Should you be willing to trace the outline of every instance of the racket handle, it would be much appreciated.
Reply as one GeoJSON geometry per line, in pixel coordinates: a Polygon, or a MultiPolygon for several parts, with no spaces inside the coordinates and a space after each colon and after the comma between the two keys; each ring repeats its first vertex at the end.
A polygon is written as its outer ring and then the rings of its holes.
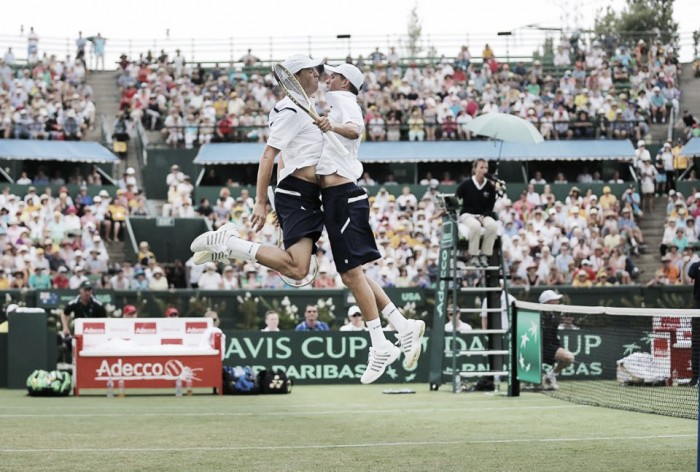
{"type": "Polygon", "coordinates": [[[350,153],[340,141],[337,136],[334,132],[325,132],[326,135],[330,143],[341,156],[342,157],[347,157],[350,153]]]}

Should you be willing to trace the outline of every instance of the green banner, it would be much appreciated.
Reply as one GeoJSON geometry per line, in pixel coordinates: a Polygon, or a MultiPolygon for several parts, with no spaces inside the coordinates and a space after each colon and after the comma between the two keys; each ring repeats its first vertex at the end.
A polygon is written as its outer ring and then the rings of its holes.
{"type": "Polygon", "coordinates": [[[540,384],[542,379],[542,354],[541,331],[540,316],[539,312],[535,312],[523,310],[518,312],[517,316],[516,337],[517,353],[516,357],[517,367],[517,378],[521,381],[540,384]]]}

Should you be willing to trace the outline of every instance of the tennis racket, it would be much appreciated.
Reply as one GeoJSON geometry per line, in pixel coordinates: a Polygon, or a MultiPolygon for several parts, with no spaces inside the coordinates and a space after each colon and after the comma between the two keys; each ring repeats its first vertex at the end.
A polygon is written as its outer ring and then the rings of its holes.
{"type": "MultiPolygon", "coordinates": [[[[286,276],[280,273],[279,275],[284,283],[292,287],[299,288],[309,285],[314,281],[319,271],[316,255],[311,255],[309,270],[307,276],[302,279],[294,279],[286,276]]],[[[271,186],[269,186],[267,192],[268,200],[273,211],[276,211],[274,201],[275,195],[271,186]]],[[[283,249],[283,234],[281,226],[278,225],[277,234],[278,246],[283,249]]]]}
{"type": "MultiPolygon", "coordinates": [[[[321,117],[316,112],[308,96],[296,78],[285,66],[280,63],[274,63],[272,67],[272,71],[278,83],[284,90],[287,96],[300,108],[315,120],[317,120],[321,117]]],[[[330,132],[325,134],[331,144],[338,153],[343,157],[347,157],[349,152],[338,139],[335,133],[330,132]]]]}

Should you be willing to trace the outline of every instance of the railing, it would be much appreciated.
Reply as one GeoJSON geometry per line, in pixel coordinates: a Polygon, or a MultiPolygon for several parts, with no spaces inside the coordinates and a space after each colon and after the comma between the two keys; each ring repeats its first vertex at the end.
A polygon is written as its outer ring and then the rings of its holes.
{"type": "MultiPolygon", "coordinates": [[[[586,122],[567,121],[553,122],[552,126],[555,131],[558,125],[566,125],[573,134],[569,137],[555,133],[551,139],[635,139],[635,129],[641,121],[611,121],[597,119],[586,122]],[[615,136],[614,130],[627,132],[627,136],[615,136]]],[[[446,137],[444,132],[445,126],[441,124],[424,124],[423,129],[428,131],[420,141],[450,140],[461,141],[472,139],[474,136],[465,137],[470,134],[464,130],[460,130],[463,124],[457,124],[449,127],[450,136],[446,137]],[[453,138],[451,130],[455,130],[453,138]]],[[[211,142],[262,142],[259,137],[267,134],[267,126],[239,126],[227,137],[222,139],[213,133],[211,142]],[[251,137],[252,131],[259,131],[258,137],[251,137]]],[[[174,132],[182,134],[187,130],[197,132],[192,134],[193,139],[192,146],[204,144],[200,138],[206,134],[201,132],[201,128],[212,129],[212,125],[205,126],[188,126],[166,127],[160,130],[165,133],[174,132]]],[[[385,125],[366,125],[366,132],[370,133],[369,128],[380,126],[384,131],[385,136],[390,130],[395,133],[398,128],[398,138],[393,141],[408,141],[411,127],[407,122],[399,125],[385,125]]],[[[153,148],[170,147],[164,142],[150,143],[153,148]]],[[[179,140],[176,147],[181,147],[185,145],[184,136],[183,140],[179,140]]],[[[392,141],[387,139],[375,140],[368,136],[366,141],[392,141]]],[[[537,128],[542,124],[533,123],[537,128]]]]}
{"type": "MultiPolygon", "coordinates": [[[[278,60],[294,53],[304,53],[317,57],[324,57],[336,62],[343,60],[349,55],[356,59],[359,54],[366,58],[377,47],[386,54],[391,47],[395,47],[399,55],[405,57],[410,56],[408,36],[401,34],[386,34],[344,37],[327,35],[315,36],[223,37],[212,39],[163,37],[148,39],[126,38],[106,38],[105,64],[111,71],[122,53],[134,60],[141,54],[145,55],[150,51],[156,59],[163,49],[172,58],[178,48],[188,62],[241,62],[249,49],[261,60],[278,60]]],[[[545,31],[528,28],[517,28],[507,36],[484,33],[423,34],[417,44],[423,57],[441,57],[454,58],[464,44],[469,46],[473,57],[478,59],[485,44],[489,43],[499,61],[509,61],[515,57],[545,56],[543,49],[546,40],[553,41],[556,48],[564,31],[545,31]]],[[[59,37],[41,36],[41,30],[36,30],[40,37],[38,55],[53,54],[62,59],[67,55],[76,57],[75,37],[59,37]]],[[[25,32],[16,34],[0,34],[0,50],[4,52],[11,46],[20,64],[26,63],[27,39],[25,32]]],[[[683,32],[679,34],[680,51],[685,55],[684,61],[692,60],[693,43],[692,32],[683,32]]],[[[621,32],[620,36],[630,44],[641,38],[647,39],[651,32],[621,32]]],[[[95,56],[90,42],[86,52],[86,60],[90,68],[94,67],[95,56]]],[[[582,40],[589,45],[594,37],[593,33],[583,33],[582,40]]]]}

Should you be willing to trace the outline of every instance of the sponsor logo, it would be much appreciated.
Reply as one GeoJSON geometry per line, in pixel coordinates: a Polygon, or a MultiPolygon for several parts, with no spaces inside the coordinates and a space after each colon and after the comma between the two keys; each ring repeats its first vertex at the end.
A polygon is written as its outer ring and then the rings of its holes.
{"type": "Polygon", "coordinates": [[[105,334],[105,322],[87,322],[83,324],[83,334],[105,334]]]}
{"type": "Polygon", "coordinates": [[[187,322],[185,331],[187,334],[191,334],[202,333],[207,330],[207,322],[202,322],[198,321],[196,322],[187,322]]]}
{"type": "Polygon", "coordinates": [[[183,362],[177,359],[171,359],[164,363],[160,362],[134,362],[126,361],[119,357],[117,360],[111,362],[107,359],[102,360],[96,372],[95,380],[104,380],[117,378],[127,380],[149,380],[186,378],[197,379],[195,372],[203,369],[199,368],[192,368],[183,364],[183,362]]]}
{"type": "Polygon", "coordinates": [[[136,322],[134,328],[134,334],[157,334],[157,326],[156,322],[136,322]]]}
{"type": "Polygon", "coordinates": [[[161,345],[182,345],[183,343],[183,339],[181,338],[162,338],[161,341],[161,345]]]}

